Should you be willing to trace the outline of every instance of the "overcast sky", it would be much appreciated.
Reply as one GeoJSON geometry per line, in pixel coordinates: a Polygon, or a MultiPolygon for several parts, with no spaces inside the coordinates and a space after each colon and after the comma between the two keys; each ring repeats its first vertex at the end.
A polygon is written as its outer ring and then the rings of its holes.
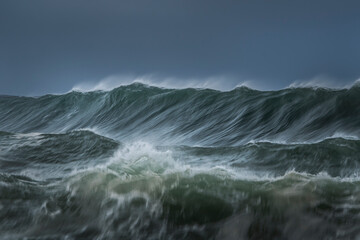
{"type": "Polygon", "coordinates": [[[176,79],[178,86],[192,79],[211,79],[230,86],[249,81],[264,89],[276,89],[285,87],[295,81],[305,81],[320,77],[338,84],[346,84],[360,78],[360,1],[344,0],[259,1],[201,0],[113,0],[1,0],[0,5],[0,94],[24,95],[66,92],[76,85],[86,82],[96,82],[102,79],[120,75],[135,76],[151,75],[153,80],[167,78],[176,79]]]}

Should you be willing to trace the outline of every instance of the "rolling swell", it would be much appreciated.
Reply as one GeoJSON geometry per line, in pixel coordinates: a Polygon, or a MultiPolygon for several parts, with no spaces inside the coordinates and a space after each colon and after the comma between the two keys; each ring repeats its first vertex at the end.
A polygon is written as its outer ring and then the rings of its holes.
{"type": "Polygon", "coordinates": [[[63,95],[50,95],[34,98],[2,96],[0,102],[0,239],[15,239],[355,239],[360,236],[360,193],[359,86],[341,90],[301,88],[269,92],[240,88],[227,92],[204,89],[187,89],[177,90],[156,88],[134,83],[108,92],[73,92],[63,95]]]}
{"type": "Polygon", "coordinates": [[[212,146],[234,146],[254,140],[264,140],[293,142],[316,141],[339,134],[348,135],[359,137],[360,116],[360,87],[356,85],[349,89],[337,90],[330,89],[294,88],[268,92],[262,92],[243,87],[227,92],[223,92],[207,89],[164,89],[138,84],[134,84],[127,86],[123,86],[108,92],[73,92],[62,95],[48,95],[36,98],[16,97],[0,97],[0,113],[3,117],[0,121],[0,130],[15,132],[37,132],[56,133],[82,128],[95,128],[117,139],[126,139],[155,141],[161,144],[167,143],[178,144],[212,146]]]}

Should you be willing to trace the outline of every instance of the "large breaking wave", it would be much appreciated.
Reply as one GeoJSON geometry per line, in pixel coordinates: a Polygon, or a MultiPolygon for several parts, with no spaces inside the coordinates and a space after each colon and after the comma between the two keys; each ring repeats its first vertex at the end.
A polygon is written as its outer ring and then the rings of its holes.
{"type": "Polygon", "coordinates": [[[243,87],[225,92],[208,89],[167,89],[132,83],[109,91],[73,92],[62,95],[49,95],[37,97],[0,96],[0,235],[2,239],[354,239],[360,236],[360,87],[356,84],[349,89],[293,88],[276,91],[258,91],[243,87]]]}
{"type": "Polygon", "coordinates": [[[48,95],[40,97],[20,97],[4,96],[0,98],[0,130],[14,132],[36,132],[57,133],[82,128],[96,129],[117,139],[151,140],[161,144],[167,143],[212,146],[234,146],[248,142],[262,140],[292,142],[317,141],[330,137],[341,135],[360,137],[360,88],[358,84],[349,89],[336,90],[321,88],[294,88],[267,92],[254,90],[244,87],[237,88],[231,91],[224,92],[208,89],[163,89],[136,83],[131,85],[119,87],[108,92],[99,91],[95,92],[72,92],[62,95],[48,95]]]}

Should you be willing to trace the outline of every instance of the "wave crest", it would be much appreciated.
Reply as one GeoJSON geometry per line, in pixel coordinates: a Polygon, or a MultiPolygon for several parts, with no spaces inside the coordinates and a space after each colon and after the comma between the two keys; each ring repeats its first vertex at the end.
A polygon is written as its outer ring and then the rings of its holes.
{"type": "Polygon", "coordinates": [[[109,136],[118,140],[155,142],[159,145],[169,144],[210,145],[236,145],[243,144],[252,140],[259,141],[263,140],[291,142],[319,141],[339,133],[356,137],[360,137],[360,88],[356,86],[349,89],[337,90],[304,88],[286,89],[279,91],[258,91],[243,87],[237,88],[227,93],[209,89],[166,89],[148,86],[141,84],[133,84],[114,89],[108,92],[93,92],[83,93],[73,92],[60,96],[49,95],[38,98],[0,97],[0,113],[3,117],[0,121],[0,131],[23,132],[65,132],[76,129],[96,129],[104,135],[109,136]]]}

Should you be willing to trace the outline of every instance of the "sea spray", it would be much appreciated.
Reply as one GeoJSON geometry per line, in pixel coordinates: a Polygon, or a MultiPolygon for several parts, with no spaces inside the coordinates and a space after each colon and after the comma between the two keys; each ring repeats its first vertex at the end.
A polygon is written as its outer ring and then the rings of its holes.
{"type": "Polygon", "coordinates": [[[84,92],[73,92],[63,95],[49,95],[33,98],[1,96],[0,104],[0,239],[356,239],[360,234],[360,177],[359,173],[360,155],[360,93],[357,85],[347,89],[293,88],[269,92],[258,91],[243,87],[225,92],[208,89],[166,89],[137,84],[133,84],[108,91],[84,92]]]}

